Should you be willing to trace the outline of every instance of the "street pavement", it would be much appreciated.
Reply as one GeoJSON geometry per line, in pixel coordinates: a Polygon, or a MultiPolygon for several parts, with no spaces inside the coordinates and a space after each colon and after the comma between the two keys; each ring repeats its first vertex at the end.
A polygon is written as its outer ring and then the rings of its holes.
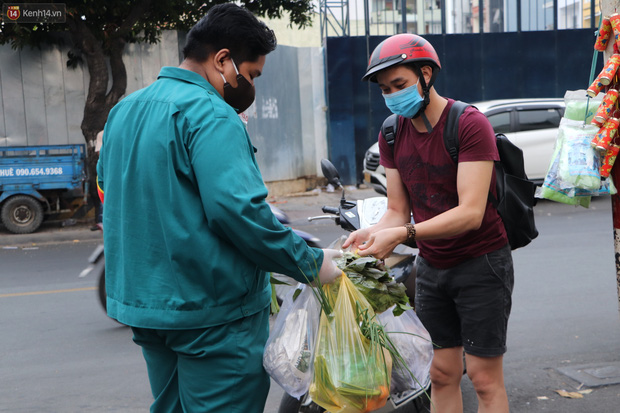
{"type": "MultiPolygon", "coordinates": [[[[45,243],[64,242],[73,242],[102,239],[102,231],[92,231],[93,222],[75,222],[70,220],[50,222],[45,221],[36,232],[29,234],[14,234],[10,232],[0,224],[0,246],[36,245],[45,243]]],[[[321,211],[321,206],[326,205],[337,206],[341,196],[341,191],[328,192],[319,188],[311,191],[286,195],[277,197],[269,197],[267,201],[286,212],[292,222],[305,223],[307,216],[324,215],[321,211]]],[[[373,190],[365,187],[359,188],[353,186],[345,188],[347,199],[352,200],[362,199],[377,195],[373,190]]]]}
{"type": "Polygon", "coordinates": [[[89,240],[102,239],[102,235],[101,231],[91,231],[90,228],[93,224],[92,223],[80,222],[66,226],[62,226],[62,222],[44,222],[40,228],[36,232],[29,234],[14,234],[8,231],[4,226],[0,225],[0,247],[32,245],[38,245],[47,243],[66,242],[76,242],[89,240]]]}
{"type": "MultiPolygon", "coordinates": [[[[515,303],[510,330],[510,350],[505,361],[506,382],[514,413],[545,412],[561,413],[620,412],[620,387],[616,384],[597,386],[578,376],[585,372],[601,380],[620,378],[620,360],[616,351],[619,341],[614,279],[600,286],[599,278],[609,278],[613,273],[612,247],[604,248],[604,265],[598,265],[598,255],[593,255],[591,264],[577,262],[588,258],[580,256],[580,250],[602,237],[611,241],[611,215],[609,198],[597,200],[590,209],[576,208],[544,201],[537,206],[536,213],[541,235],[529,248],[516,251],[514,257],[520,271],[518,287],[515,291],[515,303]],[[571,392],[585,390],[580,399],[573,399],[555,393],[561,389],[571,392]],[[572,224],[587,219],[589,226],[573,226],[572,224]],[[575,285],[580,285],[579,294],[575,294],[575,285]],[[563,261],[569,262],[568,269],[564,270],[563,261]],[[554,270],[554,266],[562,267],[562,271],[554,270]],[[550,285],[557,285],[552,294],[550,285]],[[608,288],[603,296],[601,288],[608,288]]],[[[63,226],[59,223],[45,223],[37,233],[19,235],[9,233],[0,226],[0,248],[63,242],[76,242],[102,239],[101,231],[90,231],[91,223],[79,223],[63,226]]],[[[341,191],[329,192],[322,190],[267,199],[274,205],[286,212],[293,226],[304,227],[308,216],[325,215],[320,211],[323,205],[337,206],[341,196],[341,191]]],[[[347,200],[363,199],[378,195],[371,189],[346,187],[347,200]]],[[[467,406],[466,413],[472,413],[471,407],[476,405],[475,396],[470,381],[463,380],[463,395],[467,406]]],[[[268,406],[277,406],[281,393],[275,386],[268,400],[268,406]]],[[[265,413],[274,413],[276,408],[266,408],[265,413]]]]}

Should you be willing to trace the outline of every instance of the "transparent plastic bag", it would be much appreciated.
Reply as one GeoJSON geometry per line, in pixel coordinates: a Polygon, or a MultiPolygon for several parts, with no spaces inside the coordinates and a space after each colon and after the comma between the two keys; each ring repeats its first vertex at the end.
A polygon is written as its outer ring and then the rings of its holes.
{"type": "Polygon", "coordinates": [[[536,190],[535,196],[541,198],[572,205],[580,205],[586,207],[590,205],[591,196],[579,197],[574,196],[575,193],[574,188],[570,188],[567,184],[561,181],[559,173],[560,156],[564,140],[561,131],[558,135],[551,162],[542,186],[536,190]]]}
{"type": "Polygon", "coordinates": [[[430,383],[430,368],[434,353],[430,335],[419,319],[414,310],[408,310],[399,316],[394,316],[393,311],[389,309],[377,315],[378,321],[383,325],[386,332],[405,362],[407,368],[394,365],[391,378],[391,393],[400,393],[410,390],[416,391],[427,388],[430,383]]]}
{"type": "Polygon", "coordinates": [[[373,344],[362,334],[358,315],[363,312],[370,320],[375,316],[370,304],[345,275],[336,280],[338,288],[327,286],[324,290],[333,311],[329,316],[322,312],[314,364],[314,376],[310,389],[310,395],[313,401],[330,412],[347,413],[357,413],[373,411],[385,405],[389,392],[392,363],[391,356],[378,343],[373,344]]]}
{"type": "Polygon", "coordinates": [[[565,107],[564,117],[568,119],[589,123],[591,122],[602,100],[605,93],[601,93],[592,99],[588,97],[586,90],[580,89],[582,90],[566,91],[564,97],[566,108],[565,107]]]}
{"type": "Polygon", "coordinates": [[[611,178],[601,180],[599,167],[602,159],[589,144],[594,136],[598,131],[598,127],[591,124],[592,119],[602,101],[604,92],[593,98],[589,98],[584,90],[575,91],[567,91],[564,97],[566,108],[559,130],[556,144],[547,175],[542,186],[538,188],[534,196],[568,204],[589,207],[592,196],[615,194],[616,190],[611,178]]]}
{"type": "Polygon", "coordinates": [[[285,297],[266,345],[263,357],[263,366],[270,376],[290,395],[298,398],[308,391],[312,378],[315,344],[320,318],[320,306],[310,286],[301,283],[297,288],[290,291],[285,297]]]}
{"type": "Polygon", "coordinates": [[[564,188],[577,188],[589,190],[597,190],[601,185],[600,173],[599,169],[600,165],[600,157],[590,143],[598,131],[597,127],[593,125],[584,125],[583,122],[567,120],[566,118],[561,121],[559,134],[562,135],[563,140],[561,150],[559,155],[558,176],[560,182],[564,183],[564,188]]]}
{"type": "Polygon", "coordinates": [[[616,189],[610,177],[606,179],[601,179],[599,169],[600,157],[591,146],[590,142],[599,129],[593,125],[585,125],[581,122],[563,118],[560,125],[560,129],[548,171],[542,186],[536,190],[536,197],[572,205],[578,205],[588,208],[590,204],[592,196],[596,196],[616,193],[616,189]]]}

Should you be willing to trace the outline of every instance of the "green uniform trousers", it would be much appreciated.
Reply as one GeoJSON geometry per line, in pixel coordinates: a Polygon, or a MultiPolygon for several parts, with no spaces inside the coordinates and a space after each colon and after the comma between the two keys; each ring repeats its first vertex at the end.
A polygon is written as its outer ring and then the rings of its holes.
{"type": "Polygon", "coordinates": [[[175,413],[179,412],[196,413],[263,413],[270,385],[270,379],[263,367],[262,361],[264,348],[269,332],[269,307],[259,313],[225,324],[207,328],[192,330],[157,330],[132,327],[135,343],[141,346],[146,362],[151,389],[155,400],[150,410],[154,413],[175,413]]]}

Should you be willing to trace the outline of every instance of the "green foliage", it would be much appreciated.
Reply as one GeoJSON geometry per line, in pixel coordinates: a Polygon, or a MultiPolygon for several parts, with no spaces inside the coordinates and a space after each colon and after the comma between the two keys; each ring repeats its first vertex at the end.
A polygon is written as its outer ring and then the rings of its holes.
{"type": "Polygon", "coordinates": [[[372,257],[363,257],[351,252],[345,252],[341,258],[336,261],[339,268],[345,272],[356,287],[366,298],[372,306],[375,312],[380,313],[395,305],[394,315],[399,316],[405,311],[411,308],[406,292],[406,288],[402,283],[398,283],[389,275],[387,267],[380,261],[372,257]]]}
{"type": "MultiPolygon", "coordinates": [[[[117,0],[61,0],[49,2],[66,4],[66,23],[8,23],[8,17],[0,16],[0,45],[10,44],[13,49],[21,49],[27,46],[38,47],[45,45],[66,45],[69,49],[67,53],[67,66],[74,68],[84,61],[88,63],[90,77],[89,88],[81,128],[86,141],[93,142],[98,131],[102,130],[110,110],[126,92],[127,75],[122,55],[127,43],[158,43],[164,30],[188,31],[214,5],[227,2],[222,0],[117,0]],[[112,80],[112,87],[108,89],[108,80],[112,80]]],[[[313,12],[312,0],[240,0],[239,3],[258,16],[280,18],[287,12],[291,23],[301,28],[310,25],[313,12]]],[[[96,173],[95,168],[97,156],[89,156],[88,164],[90,188],[96,188],[95,179],[96,173]]],[[[42,3],[41,0],[24,0],[20,3],[42,3]]],[[[94,146],[89,145],[89,152],[93,152],[94,146]]],[[[97,193],[90,193],[94,200],[97,193]]]]}
{"type": "MultiPolygon", "coordinates": [[[[60,2],[66,5],[66,23],[47,24],[5,23],[0,24],[0,44],[10,44],[15,49],[31,46],[36,47],[43,44],[58,44],[66,41],[66,37],[58,34],[75,31],[78,24],[84,24],[102,45],[107,54],[118,44],[110,40],[121,38],[126,43],[144,42],[149,43],[158,43],[163,30],[174,30],[187,31],[214,5],[227,2],[223,0],[213,0],[206,2],[202,0],[145,0],[141,1],[129,0],[64,0],[60,2]]],[[[281,18],[287,13],[291,25],[302,28],[310,25],[314,8],[311,0],[240,0],[241,4],[258,16],[273,18],[281,18]]],[[[25,3],[40,3],[40,0],[25,1],[25,3]]]]}

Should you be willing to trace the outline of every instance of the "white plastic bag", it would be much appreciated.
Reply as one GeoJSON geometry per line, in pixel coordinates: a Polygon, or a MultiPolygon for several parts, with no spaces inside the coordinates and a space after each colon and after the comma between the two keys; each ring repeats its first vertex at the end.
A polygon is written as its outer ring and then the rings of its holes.
{"type": "Polygon", "coordinates": [[[588,190],[596,190],[600,188],[601,182],[599,169],[600,165],[600,157],[596,150],[591,146],[591,141],[599,129],[593,125],[584,125],[583,122],[573,121],[563,118],[560,125],[559,133],[563,139],[560,155],[558,169],[558,177],[560,181],[564,183],[563,189],[570,188],[576,188],[588,190]]]}
{"type": "Polygon", "coordinates": [[[591,147],[590,142],[599,129],[593,125],[585,125],[581,122],[562,118],[555,148],[548,171],[542,186],[537,188],[535,197],[542,198],[573,205],[578,205],[588,208],[590,204],[592,196],[613,194],[617,192],[611,178],[601,179],[599,168],[600,158],[591,147]]]}
{"type": "Polygon", "coordinates": [[[386,332],[405,361],[409,370],[393,366],[391,379],[391,393],[399,393],[409,390],[419,390],[423,388],[427,388],[430,382],[430,368],[433,356],[433,347],[430,335],[424,327],[416,314],[413,310],[408,310],[398,317],[394,316],[391,308],[376,316],[379,322],[383,325],[386,332]]]}
{"type": "Polygon", "coordinates": [[[564,96],[565,106],[564,118],[579,121],[583,123],[589,124],[596,113],[599,106],[602,102],[605,92],[599,93],[596,97],[592,98],[588,97],[586,90],[580,89],[582,90],[566,91],[564,96]]]}
{"type": "Polygon", "coordinates": [[[316,337],[320,319],[320,306],[310,286],[301,284],[297,288],[290,291],[285,297],[266,345],[263,358],[263,366],[270,376],[290,395],[298,398],[308,391],[312,379],[316,337]]]}

